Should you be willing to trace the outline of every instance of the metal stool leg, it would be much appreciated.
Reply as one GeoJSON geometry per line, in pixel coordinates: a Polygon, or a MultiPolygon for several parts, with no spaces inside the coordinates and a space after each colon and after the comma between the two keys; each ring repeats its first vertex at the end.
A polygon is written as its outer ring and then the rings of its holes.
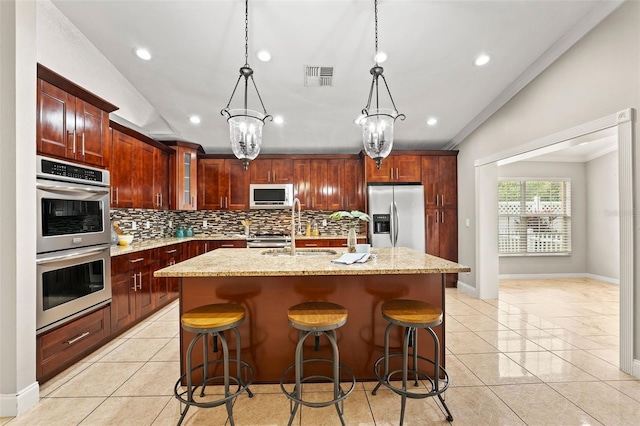
{"type": "Polygon", "coordinates": [[[377,391],[383,382],[387,380],[389,372],[389,338],[390,332],[394,324],[389,323],[385,330],[384,341],[384,374],[382,378],[375,387],[372,392],[372,395],[376,395],[377,391]]]}
{"type": "MultiPolygon", "coordinates": [[[[241,359],[242,361],[241,352],[241,338],[240,333],[237,328],[232,328],[236,335],[237,361],[237,376],[240,383],[240,387],[246,385],[247,381],[242,379],[242,366],[241,359]]],[[[246,390],[249,397],[252,398],[253,394],[247,385],[246,390]]]]}
{"type": "MultiPolygon", "coordinates": [[[[439,389],[440,361],[440,345],[438,337],[435,333],[431,328],[427,328],[427,331],[430,333],[434,340],[435,351],[434,358],[434,368],[435,372],[434,377],[434,388],[437,392],[439,389]]],[[[447,414],[447,420],[452,421],[453,419],[452,415],[445,402],[444,398],[442,394],[438,394],[438,398],[440,401],[447,414]]]]}
{"type": "MultiPolygon", "coordinates": [[[[188,347],[186,363],[187,363],[187,371],[191,373],[192,367],[191,356],[192,350],[196,343],[202,335],[202,333],[198,333],[194,339],[193,338],[188,347]]],[[[193,396],[192,381],[191,374],[187,374],[187,401],[193,402],[193,396]]],[[[190,408],[190,404],[185,404],[184,412],[181,409],[181,416],[178,422],[178,426],[181,425],[186,415],[189,408],[190,408]]]]}

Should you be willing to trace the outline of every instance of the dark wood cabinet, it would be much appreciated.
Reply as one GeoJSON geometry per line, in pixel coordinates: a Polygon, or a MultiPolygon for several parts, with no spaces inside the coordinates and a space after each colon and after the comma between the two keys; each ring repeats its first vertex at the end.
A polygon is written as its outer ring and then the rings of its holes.
{"type": "Polygon", "coordinates": [[[293,183],[294,179],[293,164],[293,160],[284,158],[280,159],[258,158],[250,163],[249,169],[250,173],[250,183],[293,183]]]}
{"type": "Polygon", "coordinates": [[[152,276],[152,266],[155,261],[153,249],[125,255],[113,257],[111,262],[112,286],[112,301],[111,308],[112,312],[111,325],[112,333],[125,328],[135,321],[151,313],[155,307],[152,276]]]}
{"type": "Polygon", "coordinates": [[[364,208],[363,195],[363,186],[362,163],[359,159],[336,159],[327,161],[327,182],[325,191],[327,195],[327,210],[361,210],[364,208]]]}
{"type": "MultiPolygon", "coordinates": [[[[165,277],[153,277],[153,291],[155,302],[155,308],[161,307],[178,297],[179,279],[175,277],[171,278],[165,277]]],[[[175,244],[159,248],[155,250],[155,259],[153,271],[171,266],[183,260],[182,256],[183,244],[175,244]]]]}
{"type": "Polygon", "coordinates": [[[454,155],[432,155],[422,157],[422,183],[425,189],[425,206],[428,208],[457,208],[457,157],[454,155]]]}
{"type": "Polygon", "coordinates": [[[201,158],[198,162],[198,192],[200,200],[198,206],[200,210],[247,210],[249,207],[249,194],[250,172],[245,170],[241,161],[234,159],[201,158]]]}
{"type": "Polygon", "coordinates": [[[101,167],[109,167],[110,150],[108,134],[109,128],[109,112],[116,111],[116,107],[73,83],[52,71],[38,64],[37,73],[37,153],[101,167]]]}
{"type": "Polygon", "coordinates": [[[177,210],[197,210],[197,186],[198,182],[197,169],[197,149],[180,145],[176,145],[172,170],[174,194],[173,207],[177,210]]]}
{"type": "Polygon", "coordinates": [[[110,332],[110,307],[106,306],[37,336],[36,341],[36,379],[42,383],[72,364],[77,360],[94,350],[108,339],[110,332]]]}
{"type": "Polygon", "coordinates": [[[157,201],[154,192],[154,154],[155,148],[141,141],[136,141],[134,150],[133,167],[130,171],[134,176],[133,184],[134,186],[134,206],[138,208],[149,209],[157,208],[157,201]]]}
{"type": "Polygon", "coordinates": [[[328,168],[327,160],[318,159],[320,160],[310,160],[310,164],[309,168],[310,172],[309,177],[310,199],[306,202],[307,209],[318,210],[327,210],[327,200],[328,200],[326,188],[327,184],[328,168]]]}
{"type": "MultiPolygon", "coordinates": [[[[344,238],[334,238],[310,239],[306,238],[302,239],[296,239],[295,244],[297,248],[304,248],[327,247],[336,247],[338,248],[347,247],[347,241],[346,237],[344,238]]],[[[357,241],[358,244],[362,244],[366,243],[366,238],[358,238],[357,241]]]]}
{"type": "MultiPolygon", "coordinates": [[[[425,209],[426,253],[449,260],[457,262],[458,256],[458,242],[457,213],[456,209],[430,209],[425,209]]],[[[446,287],[455,287],[457,282],[457,274],[446,274],[446,287]]]]}
{"type": "Polygon", "coordinates": [[[408,155],[399,154],[395,155],[391,155],[384,159],[379,170],[374,162],[368,155],[364,157],[365,176],[366,182],[420,182],[421,176],[421,159],[420,155],[408,155]]]}
{"type": "Polygon", "coordinates": [[[153,185],[154,205],[156,209],[166,210],[170,208],[170,169],[169,165],[170,157],[169,153],[159,149],[154,149],[153,170],[153,185]]]}
{"type": "Polygon", "coordinates": [[[118,130],[112,129],[112,158],[110,170],[111,188],[111,207],[120,208],[134,208],[134,187],[133,183],[134,179],[133,165],[135,152],[137,144],[134,138],[118,130]]]}

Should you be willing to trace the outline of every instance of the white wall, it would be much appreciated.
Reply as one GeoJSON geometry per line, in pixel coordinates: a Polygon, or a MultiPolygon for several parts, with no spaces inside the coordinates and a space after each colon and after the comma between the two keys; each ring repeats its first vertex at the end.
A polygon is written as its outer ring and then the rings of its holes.
{"type": "Polygon", "coordinates": [[[618,170],[618,152],[614,151],[586,163],[587,193],[587,264],[586,273],[616,281],[620,278],[620,235],[619,212],[618,170]]]}
{"type": "Polygon", "coordinates": [[[2,226],[2,243],[0,247],[0,416],[12,416],[24,411],[38,401],[38,385],[35,379],[35,318],[36,314],[35,279],[35,152],[34,146],[36,123],[34,110],[36,103],[35,2],[27,0],[2,0],[0,4],[0,198],[0,222],[2,226]]]}
{"type": "Polygon", "coordinates": [[[586,269],[587,253],[587,193],[585,172],[586,168],[584,163],[570,162],[557,162],[523,161],[498,167],[498,177],[528,178],[571,178],[571,193],[572,215],[571,221],[572,237],[572,252],[570,256],[502,256],[499,260],[499,275],[538,274],[584,273],[586,269]]]}
{"type": "MultiPolygon", "coordinates": [[[[459,262],[471,266],[472,274],[460,276],[462,281],[473,289],[476,285],[476,233],[475,229],[465,228],[463,223],[467,217],[475,224],[477,213],[475,209],[475,160],[491,155],[630,108],[640,109],[640,2],[627,1],[550,66],[458,146],[458,154],[459,262]]],[[[635,148],[635,206],[640,198],[640,162],[635,148]]],[[[635,334],[634,345],[636,354],[640,353],[640,316],[636,310],[634,316],[635,334]]],[[[640,285],[635,283],[635,305],[640,307],[640,285]]],[[[635,233],[634,247],[640,247],[640,232],[635,233]]],[[[640,265],[640,250],[635,249],[635,264],[640,265]]],[[[636,120],[634,133],[638,136],[638,124],[636,120]]]]}

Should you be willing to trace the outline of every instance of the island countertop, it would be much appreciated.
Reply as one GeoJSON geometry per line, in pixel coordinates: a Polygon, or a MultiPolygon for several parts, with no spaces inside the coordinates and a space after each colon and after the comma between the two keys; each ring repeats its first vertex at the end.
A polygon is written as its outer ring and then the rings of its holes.
{"type": "MultiPolygon", "coordinates": [[[[470,272],[470,268],[466,266],[404,247],[396,248],[374,248],[371,252],[374,256],[364,263],[346,265],[330,262],[347,252],[345,248],[331,248],[338,254],[328,255],[276,256],[261,254],[270,249],[244,248],[220,248],[160,270],[153,274],[157,277],[220,277],[330,275],[431,274],[470,272]]],[[[299,251],[312,251],[317,249],[295,249],[299,251]]]]}

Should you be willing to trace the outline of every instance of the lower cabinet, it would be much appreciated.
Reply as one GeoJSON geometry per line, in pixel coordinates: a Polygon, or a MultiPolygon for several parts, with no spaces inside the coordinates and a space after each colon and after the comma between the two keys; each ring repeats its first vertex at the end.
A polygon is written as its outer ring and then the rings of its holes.
{"type": "Polygon", "coordinates": [[[156,306],[153,288],[152,272],[156,269],[151,267],[155,263],[154,250],[147,250],[111,258],[112,290],[112,314],[111,323],[113,332],[123,329],[136,320],[145,316],[152,312],[156,306]]]}
{"type": "MultiPolygon", "coordinates": [[[[160,307],[168,303],[172,300],[178,297],[179,285],[179,278],[153,277],[153,292],[155,300],[155,306],[160,307]]],[[[183,260],[182,256],[183,250],[183,244],[176,244],[159,248],[155,250],[156,266],[155,270],[173,265],[183,260]]]]}
{"type": "MultiPolygon", "coordinates": [[[[425,216],[426,240],[426,253],[452,261],[457,262],[458,246],[457,209],[425,209],[425,216]]],[[[446,287],[456,287],[458,274],[446,274],[446,287]]]]}
{"type": "Polygon", "coordinates": [[[106,341],[110,334],[110,307],[106,306],[59,327],[39,335],[36,338],[36,379],[42,383],[69,366],[81,357],[87,355],[102,343],[106,341]]]}

